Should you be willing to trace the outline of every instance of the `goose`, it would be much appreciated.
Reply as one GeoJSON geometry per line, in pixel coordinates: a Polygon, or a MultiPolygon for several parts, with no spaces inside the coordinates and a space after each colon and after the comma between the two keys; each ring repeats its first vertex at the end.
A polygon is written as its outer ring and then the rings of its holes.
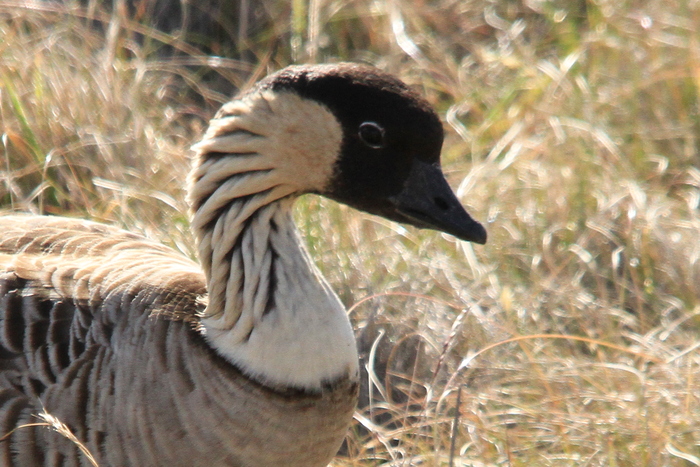
{"type": "Polygon", "coordinates": [[[272,74],[224,105],[210,122],[202,141],[195,145],[193,168],[187,182],[193,236],[196,242],[199,264],[156,242],[118,228],[84,220],[24,214],[0,216],[0,435],[0,466],[85,466],[87,461],[74,442],[46,428],[20,426],[37,422],[36,414],[45,410],[65,424],[101,466],[266,466],[326,466],[339,449],[351,421],[358,395],[359,371],[355,339],[344,306],[317,269],[302,244],[290,213],[295,199],[304,193],[318,194],[366,212],[409,225],[442,231],[465,241],[485,244],[486,230],[466,212],[446,181],[439,162],[444,133],[439,117],[423,97],[394,76],[364,64],[292,65],[272,74]]]}

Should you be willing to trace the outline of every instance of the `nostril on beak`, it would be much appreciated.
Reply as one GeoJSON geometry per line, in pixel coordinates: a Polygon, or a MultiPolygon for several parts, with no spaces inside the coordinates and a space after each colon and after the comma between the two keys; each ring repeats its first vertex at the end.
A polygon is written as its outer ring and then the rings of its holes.
{"type": "Polygon", "coordinates": [[[434,202],[437,207],[443,211],[447,211],[449,209],[449,205],[443,198],[439,197],[434,197],[434,202]]]}

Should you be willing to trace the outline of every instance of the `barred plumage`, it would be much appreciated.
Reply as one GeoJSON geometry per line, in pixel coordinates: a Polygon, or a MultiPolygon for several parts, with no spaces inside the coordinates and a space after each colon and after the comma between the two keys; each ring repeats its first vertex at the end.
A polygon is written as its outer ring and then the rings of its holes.
{"type": "MultiPolygon", "coordinates": [[[[43,408],[66,424],[102,465],[235,466],[324,466],[335,454],[349,425],[357,396],[358,366],[353,334],[343,306],[314,266],[300,242],[290,212],[296,195],[315,192],[387,218],[451,233],[469,241],[485,242],[485,230],[462,209],[438,168],[442,133],[438,118],[424,101],[394,78],[369,67],[345,64],[329,66],[290,67],[268,78],[221,109],[198,146],[187,197],[193,209],[192,227],[198,246],[200,265],[165,247],[125,231],[87,221],[24,215],[0,217],[0,431],[6,433],[28,422],[43,408]],[[362,134],[368,121],[374,134],[362,134]]],[[[22,428],[0,442],[0,465],[87,465],[78,448],[68,440],[46,429],[22,428]]]]}

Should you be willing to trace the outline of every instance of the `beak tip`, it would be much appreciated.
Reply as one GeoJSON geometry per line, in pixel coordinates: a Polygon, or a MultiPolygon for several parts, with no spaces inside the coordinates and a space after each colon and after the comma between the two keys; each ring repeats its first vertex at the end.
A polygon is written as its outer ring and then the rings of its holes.
{"type": "Polygon", "coordinates": [[[474,243],[482,245],[486,244],[487,242],[488,235],[486,230],[481,223],[474,221],[474,223],[464,230],[463,234],[458,236],[460,239],[474,243]]]}

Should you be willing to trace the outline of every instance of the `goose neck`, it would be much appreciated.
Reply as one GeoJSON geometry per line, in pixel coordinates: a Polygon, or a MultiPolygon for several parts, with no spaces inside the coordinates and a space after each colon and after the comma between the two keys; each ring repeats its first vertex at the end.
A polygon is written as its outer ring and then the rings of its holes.
{"type": "MultiPolygon", "coordinates": [[[[237,161],[257,168],[229,175],[210,193],[200,186],[209,182],[204,174],[194,186],[192,193],[208,193],[194,201],[195,211],[193,226],[208,287],[208,304],[201,318],[203,331],[211,346],[254,379],[271,386],[319,390],[327,383],[343,378],[356,378],[358,370],[354,336],[343,305],[313,264],[301,242],[291,215],[294,190],[277,180],[274,168],[264,168],[264,162],[237,161]]],[[[263,155],[229,155],[233,158],[257,158],[263,160],[263,155]]]]}

